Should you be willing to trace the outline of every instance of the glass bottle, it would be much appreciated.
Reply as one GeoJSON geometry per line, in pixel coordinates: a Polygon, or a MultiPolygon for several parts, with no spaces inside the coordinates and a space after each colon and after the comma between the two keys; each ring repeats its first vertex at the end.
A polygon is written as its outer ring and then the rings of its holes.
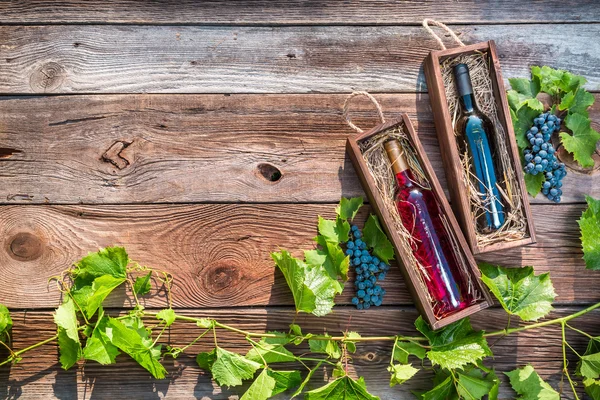
{"type": "Polygon", "coordinates": [[[505,223],[505,207],[502,202],[497,185],[501,180],[502,167],[500,163],[500,158],[497,153],[497,147],[492,123],[477,107],[467,64],[459,64],[454,67],[455,80],[462,108],[460,116],[456,124],[456,131],[458,135],[459,147],[462,154],[467,153],[471,160],[471,172],[476,178],[476,186],[484,206],[485,210],[477,215],[476,220],[477,230],[481,233],[490,233],[500,228],[505,223]]]}
{"type": "Polygon", "coordinates": [[[475,300],[473,294],[469,292],[469,279],[460,267],[450,239],[450,234],[442,220],[442,212],[433,192],[418,185],[411,170],[404,156],[400,141],[393,139],[384,143],[384,147],[391,162],[397,185],[395,200],[397,208],[404,226],[412,236],[411,246],[414,255],[425,275],[424,280],[428,290],[434,301],[434,315],[439,318],[460,310],[472,304],[475,300]]]}

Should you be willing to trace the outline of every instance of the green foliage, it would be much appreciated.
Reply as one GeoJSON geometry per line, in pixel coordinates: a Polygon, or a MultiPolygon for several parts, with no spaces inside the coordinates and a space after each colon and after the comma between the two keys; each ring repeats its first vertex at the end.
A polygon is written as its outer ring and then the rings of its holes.
{"type": "Polygon", "coordinates": [[[476,369],[470,369],[472,370],[462,372],[457,370],[457,376],[458,376],[456,388],[460,398],[472,400],[479,400],[490,393],[495,385],[499,383],[498,378],[494,375],[488,374],[488,377],[483,377],[483,371],[476,369]],[[491,377],[491,379],[487,378],[491,377]]]}
{"type": "Polygon", "coordinates": [[[134,291],[136,295],[141,296],[145,295],[149,293],[151,289],[151,281],[152,271],[149,271],[146,275],[139,277],[137,277],[134,283],[133,287],[133,291],[134,291]]]}
{"type": "Polygon", "coordinates": [[[252,384],[240,399],[241,400],[265,400],[271,397],[275,388],[276,382],[274,378],[268,375],[268,369],[264,368],[262,372],[258,375],[252,384]]]}
{"type": "Polygon", "coordinates": [[[397,341],[395,344],[392,355],[393,359],[403,364],[407,364],[409,359],[409,355],[413,355],[417,357],[422,360],[426,357],[426,349],[423,347],[415,343],[407,341],[397,341]]]}
{"type": "Polygon", "coordinates": [[[373,250],[373,254],[383,261],[387,263],[394,258],[394,248],[383,231],[376,216],[374,215],[370,215],[365,224],[363,230],[363,241],[373,250]]]}
{"type": "Polygon", "coordinates": [[[123,247],[108,247],[94,253],[90,253],[75,264],[77,268],[73,273],[74,277],[86,280],[91,280],[105,275],[109,275],[116,278],[126,278],[126,270],[129,260],[127,253],[123,247]]]}
{"type": "Polygon", "coordinates": [[[431,348],[426,354],[427,358],[431,361],[433,365],[440,365],[441,368],[452,369],[463,368],[470,364],[475,364],[480,360],[486,356],[491,356],[492,354],[483,335],[483,331],[473,331],[468,317],[447,326],[437,331],[431,330],[428,324],[420,316],[415,323],[416,328],[428,339],[431,348]]]}
{"type": "Polygon", "coordinates": [[[339,216],[334,220],[329,220],[322,218],[320,215],[318,218],[318,232],[327,242],[336,244],[340,243],[344,243],[348,241],[350,229],[350,224],[339,216]]]}
{"type": "Polygon", "coordinates": [[[219,386],[228,386],[228,387],[241,385],[243,380],[247,380],[253,378],[255,372],[262,366],[257,362],[248,359],[236,353],[224,349],[220,347],[217,347],[208,353],[200,353],[197,357],[197,362],[200,367],[204,369],[210,370],[214,379],[219,386]]]}
{"type": "Polygon", "coordinates": [[[389,366],[388,370],[391,374],[390,383],[390,387],[401,384],[405,382],[414,376],[419,370],[415,368],[410,364],[395,364],[389,366]]]}
{"type": "Polygon", "coordinates": [[[592,400],[600,400],[600,380],[591,379],[586,377],[583,381],[585,391],[592,400]]]}
{"type": "Polygon", "coordinates": [[[356,350],[356,342],[351,340],[353,339],[358,340],[356,339],[361,339],[361,335],[359,333],[355,332],[349,332],[345,335],[346,337],[346,342],[345,340],[346,347],[349,352],[354,353],[356,350]]]}
{"type": "Polygon", "coordinates": [[[12,329],[12,320],[8,308],[0,303],[0,341],[7,342],[9,339],[10,330],[12,329]]]}
{"type": "Polygon", "coordinates": [[[69,337],[65,329],[58,327],[58,343],[60,354],[59,360],[63,369],[67,370],[77,363],[77,362],[82,356],[82,350],[81,343],[69,337]]]}
{"type": "Polygon", "coordinates": [[[102,310],[101,314],[91,335],[87,340],[85,348],[83,350],[83,355],[86,360],[92,360],[104,365],[113,364],[116,362],[116,358],[120,353],[117,347],[112,344],[106,333],[106,325],[109,319],[108,317],[104,316],[102,310]]]}
{"type": "Polygon", "coordinates": [[[330,340],[319,340],[311,339],[307,342],[309,342],[310,351],[314,353],[322,353],[326,354],[330,357],[336,359],[341,358],[341,351],[340,347],[337,343],[330,340]]]}
{"type": "Polygon", "coordinates": [[[531,365],[528,365],[524,367],[504,374],[509,377],[512,388],[520,395],[516,400],[560,400],[560,395],[549,385],[545,381],[544,382],[531,365]]]}
{"type": "MultiPolygon", "coordinates": [[[[530,145],[526,138],[526,132],[533,124],[533,119],[544,112],[544,105],[535,97],[540,93],[546,93],[552,96],[552,111],[566,113],[565,126],[571,131],[572,135],[564,131],[559,133],[562,144],[567,151],[573,154],[574,159],[583,167],[590,167],[595,164],[591,156],[595,150],[596,143],[600,138],[600,134],[591,128],[588,110],[594,103],[595,97],[582,87],[587,81],[584,77],[575,75],[566,71],[553,69],[546,66],[541,67],[533,66],[531,70],[531,80],[520,78],[509,78],[512,90],[507,91],[507,95],[517,143],[521,152],[530,145]]],[[[540,192],[544,174],[533,175],[525,174],[525,181],[528,193],[533,196],[540,192]]]]}
{"type": "Polygon", "coordinates": [[[113,345],[128,355],[144,368],[152,374],[155,378],[160,379],[164,378],[166,374],[166,370],[159,361],[161,354],[161,345],[154,345],[149,331],[145,327],[142,321],[139,317],[131,316],[124,319],[109,318],[106,324],[105,334],[113,345]]]}
{"type": "Polygon", "coordinates": [[[565,132],[560,132],[560,137],[563,145],[566,150],[573,154],[574,159],[583,167],[590,167],[594,166],[594,161],[591,155],[596,151],[596,144],[600,138],[600,133],[591,128],[591,120],[582,114],[576,113],[567,115],[565,121],[565,125],[572,131],[572,135],[565,132]]]}
{"type": "Polygon", "coordinates": [[[305,393],[305,400],[377,400],[380,398],[367,392],[365,381],[362,377],[357,380],[354,380],[348,376],[343,376],[319,388],[309,391],[305,393]]]}
{"type": "Polygon", "coordinates": [[[483,281],[498,300],[507,313],[518,316],[525,321],[535,321],[547,315],[552,309],[552,303],[556,296],[549,274],[547,273],[536,275],[534,273],[533,267],[507,268],[486,263],[482,263],[480,266],[483,281]]]}
{"type": "Polygon", "coordinates": [[[596,200],[589,196],[586,196],[587,205],[588,205],[587,209],[583,212],[581,217],[578,222],[580,228],[581,240],[586,268],[592,270],[600,270],[600,200],[596,200]]]}
{"type": "Polygon", "coordinates": [[[78,324],[74,302],[68,297],[65,302],[58,307],[54,316],[54,320],[58,328],[58,341],[60,352],[60,361],[63,369],[67,370],[73,366],[82,356],[82,349],[79,334],[78,324]]]}
{"type": "Polygon", "coordinates": [[[283,345],[287,343],[287,339],[284,343],[267,338],[263,338],[258,344],[253,346],[246,355],[247,359],[260,363],[264,360],[267,364],[282,362],[292,362],[298,359],[287,349],[283,345]]]}
{"type": "Polygon", "coordinates": [[[156,318],[164,322],[166,327],[168,327],[172,325],[176,318],[176,315],[173,309],[169,308],[170,309],[164,309],[157,313],[156,318]]]}
{"type": "Polygon", "coordinates": [[[282,272],[291,291],[294,299],[296,310],[320,316],[328,314],[331,310],[334,304],[334,299],[335,295],[341,293],[342,289],[338,281],[331,278],[325,270],[317,266],[311,266],[300,260],[291,256],[287,251],[283,250],[279,253],[270,253],[277,266],[282,272]]]}
{"type": "Polygon", "coordinates": [[[346,221],[349,220],[353,220],[363,204],[363,197],[357,197],[349,199],[345,198],[342,198],[339,204],[336,208],[336,214],[342,219],[346,221]]]}
{"type": "Polygon", "coordinates": [[[585,378],[589,381],[589,383],[593,385],[597,384],[588,380],[597,381],[600,377],[600,337],[590,338],[586,351],[579,360],[577,368],[577,374],[585,378]]]}

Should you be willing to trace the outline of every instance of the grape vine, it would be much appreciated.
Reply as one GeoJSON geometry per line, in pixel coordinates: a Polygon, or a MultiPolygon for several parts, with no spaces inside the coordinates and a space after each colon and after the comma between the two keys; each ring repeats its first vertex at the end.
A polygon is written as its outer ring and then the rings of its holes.
{"type": "MultiPolygon", "coordinates": [[[[87,255],[59,276],[53,278],[64,299],[53,314],[58,333],[24,349],[13,349],[11,338],[13,322],[8,309],[0,304],[0,345],[8,355],[0,366],[21,361],[24,356],[39,347],[57,342],[60,350],[59,362],[65,370],[81,361],[114,364],[126,354],[158,380],[168,375],[163,363],[167,357],[176,358],[202,340],[214,345],[213,350],[196,355],[198,367],[210,372],[218,386],[239,386],[245,381],[251,381],[241,400],[264,400],[286,391],[287,399],[302,395],[308,400],[331,399],[379,399],[368,391],[364,379],[351,377],[347,370],[357,346],[365,342],[390,343],[391,355],[389,364],[390,386],[401,385],[425,368],[434,371],[433,387],[415,395],[421,399],[497,399],[500,382],[496,371],[483,363],[493,353],[486,340],[552,325],[560,326],[564,366],[563,372],[576,399],[576,381],[581,380],[588,395],[600,400],[600,339],[571,326],[571,321],[600,307],[600,302],[568,316],[537,322],[550,312],[556,295],[548,273],[535,275],[532,267],[508,268],[487,264],[481,265],[484,282],[507,313],[530,323],[514,327],[509,323],[505,329],[489,332],[474,330],[467,317],[438,331],[432,331],[420,316],[414,323],[419,335],[363,336],[356,332],[346,331],[336,335],[306,333],[293,320],[287,332],[251,332],[212,318],[198,318],[178,313],[171,307],[171,288],[175,281],[169,273],[142,265],[130,259],[123,247],[110,247],[87,255]],[[103,305],[110,293],[123,285],[130,290],[134,306],[123,315],[109,315],[103,305]],[[195,327],[197,334],[194,340],[183,345],[165,344],[165,334],[174,323],[195,327]],[[248,343],[249,349],[245,355],[228,350],[220,338],[225,331],[240,336],[248,343]],[[158,311],[146,310],[139,300],[157,290],[167,292],[165,309],[158,311]],[[581,354],[571,347],[566,338],[567,329],[589,338],[587,350],[581,354]],[[334,379],[322,386],[313,388],[313,373],[324,367],[329,368],[334,379]],[[567,352],[572,352],[580,359],[576,369],[568,368],[567,352]],[[296,363],[303,369],[279,369],[278,363],[296,363]],[[307,344],[309,351],[296,347],[307,344]]],[[[335,220],[319,219],[319,234],[315,239],[318,248],[304,252],[304,260],[297,259],[285,250],[273,254],[274,261],[283,274],[292,292],[297,311],[323,315],[330,313],[336,295],[342,292],[341,281],[347,280],[351,256],[342,250],[341,245],[360,239],[381,259],[390,256],[388,242],[377,224],[357,235],[358,230],[350,225],[362,203],[362,199],[342,199],[335,220]]],[[[586,265],[590,269],[600,269],[600,201],[588,198],[589,206],[579,221],[586,265]]],[[[506,373],[512,387],[523,399],[534,398],[559,399],[561,394],[540,378],[531,365],[506,373]]]]}

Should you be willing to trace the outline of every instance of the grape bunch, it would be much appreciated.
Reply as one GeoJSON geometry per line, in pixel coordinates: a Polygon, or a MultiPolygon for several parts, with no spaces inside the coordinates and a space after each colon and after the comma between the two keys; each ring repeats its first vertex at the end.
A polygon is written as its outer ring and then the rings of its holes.
{"type": "Polygon", "coordinates": [[[356,295],[351,301],[359,310],[371,308],[369,306],[381,306],[386,291],[376,283],[385,279],[386,275],[389,270],[390,266],[371,254],[367,248],[367,244],[361,239],[362,234],[356,225],[352,225],[351,230],[351,237],[347,244],[346,255],[350,256],[351,264],[355,267],[356,277],[355,281],[356,295]]]}
{"type": "Polygon", "coordinates": [[[548,199],[557,203],[561,202],[562,189],[562,180],[567,174],[565,165],[557,160],[555,152],[550,140],[553,133],[560,128],[561,119],[547,111],[534,119],[534,124],[527,132],[527,139],[530,143],[531,147],[524,150],[524,158],[526,162],[525,172],[532,175],[545,174],[545,179],[542,185],[542,192],[548,199]]]}

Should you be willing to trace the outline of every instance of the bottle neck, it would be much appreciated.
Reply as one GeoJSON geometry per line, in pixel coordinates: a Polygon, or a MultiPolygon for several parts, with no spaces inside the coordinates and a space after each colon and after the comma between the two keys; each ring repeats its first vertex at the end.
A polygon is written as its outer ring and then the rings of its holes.
{"type": "Polygon", "coordinates": [[[411,170],[407,169],[402,171],[395,174],[397,184],[399,189],[406,188],[410,188],[414,186],[413,181],[414,183],[414,176],[411,170]]]}
{"type": "Polygon", "coordinates": [[[466,94],[460,97],[462,105],[463,105],[465,113],[474,113],[477,108],[475,100],[474,94],[470,93],[472,94],[466,94]]]}

